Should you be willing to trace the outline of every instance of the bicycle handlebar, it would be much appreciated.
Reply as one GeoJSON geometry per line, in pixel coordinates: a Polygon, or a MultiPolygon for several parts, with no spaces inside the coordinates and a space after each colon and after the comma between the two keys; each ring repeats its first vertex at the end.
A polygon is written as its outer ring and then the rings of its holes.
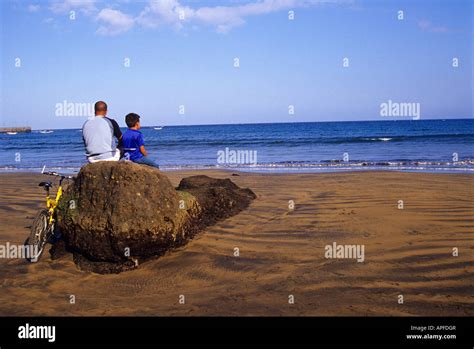
{"type": "Polygon", "coordinates": [[[63,179],[71,179],[75,178],[73,176],[69,176],[65,175],[55,172],[49,171],[45,172],[45,167],[47,166],[44,166],[42,172],[42,174],[54,176],[61,177],[63,179]]]}
{"type": "Polygon", "coordinates": [[[43,172],[43,174],[54,176],[56,176],[67,179],[72,179],[75,177],[71,176],[68,176],[60,174],[56,172],[43,172]]]}

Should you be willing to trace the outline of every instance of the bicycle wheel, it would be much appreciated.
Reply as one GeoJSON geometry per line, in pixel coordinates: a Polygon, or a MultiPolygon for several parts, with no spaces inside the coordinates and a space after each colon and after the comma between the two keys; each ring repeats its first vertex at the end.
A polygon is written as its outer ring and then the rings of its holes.
{"type": "Polygon", "coordinates": [[[33,223],[29,237],[26,240],[24,244],[25,246],[29,246],[29,254],[26,258],[26,260],[33,263],[39,261],[40,258],[44,250],[44,248],[51,234],[52,228],[49,223],[49,211],[45,209],[40,211],[37,215],[33,223]]]}

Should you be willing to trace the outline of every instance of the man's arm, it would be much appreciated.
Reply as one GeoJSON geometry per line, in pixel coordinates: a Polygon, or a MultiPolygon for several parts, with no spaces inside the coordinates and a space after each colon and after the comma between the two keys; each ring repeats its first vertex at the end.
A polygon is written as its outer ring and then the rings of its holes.
{"type": "Polygon", "coordinates": [[[111,122],[113,126],[114,133],[114,137],[116,138],[118,142],[117,146],[118,148],[122,148],[123,147],[122,142],[122,133],[120,129],[120,127],[117,122],[113,119],[108,118],[111,122]]]}

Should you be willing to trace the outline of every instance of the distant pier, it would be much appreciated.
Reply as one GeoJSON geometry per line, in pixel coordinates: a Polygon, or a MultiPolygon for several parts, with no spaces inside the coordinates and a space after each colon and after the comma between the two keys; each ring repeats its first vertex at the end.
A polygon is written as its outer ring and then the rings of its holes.
{"type": "Polygon", "coordinates": [[[0,129],[0,133],[30,133],[31,131],[31,127],[1,127],[0,129]]]}

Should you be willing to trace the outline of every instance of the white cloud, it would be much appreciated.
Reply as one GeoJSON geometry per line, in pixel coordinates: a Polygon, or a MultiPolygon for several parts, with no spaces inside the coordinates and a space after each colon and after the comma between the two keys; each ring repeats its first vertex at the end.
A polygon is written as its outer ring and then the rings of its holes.
{"type": "Polygon", "coordinates": [[[37,12],[41,9],[40,5],[30,4],[27,8],[28,12],[37,12]]]}
{"type": "Polygon", "coordinates": [[[353,0],[255,0],[239,5],[228,5],[193,7],[181,4],[179,0],[149,0],[143,9],[134,17],[117,9],[114,4],[100,10],[95,6],[102,2],[94,0],[51,0],[50,8],[53,13],[59,14],[66,13],[72,10],[77,10],[94,19],[99,23],[98,33],[102,35],[116,35],[128,31],[136,24],[149,28],[156,28],[164,26],[180,29],[187,25],[192,29],[202,25],[212,26],[217,32],[225,33],[238,26],[243,25],[248,17],[268,14],[276,12],[331,3],[352,3],[353,0]]]}
{"type": "Polygon", "coordinates": [[[78,10],[86,14],[91,14],[97,10],[95,4],[96,0],[52,0],[50,6],[50,10],[54,13],[60,14],[62,13],[66,13],[72,10],[78,10]]]}
{"type": "Polygon", "coordinates": [[[227,32],[233,28],[244,24],[247,17],[267,14],[280,11],[326,3],[334,3],[338,1],[334,0],[269,0],[257,1],[241,5],[231,6],[220,6],[193,8],[181,5],[178,0],[151,0],[146,7],[137,18],[137,23],[146,27],[150,27],[154,28],[164,25],[173,25],[179,27],[186,23],[191,22],[214,26],[218,32],[227,32]]]}
{"type": "Polygon", "coordinates": [[[134,19],[130,16],[118,10],[111,9],[109,8],[105,8],[100,11],[96,18],[96,20],[101,24],[97,31],[98,34],[103,35],[110,36],[119,34],[127,31],[133,27],[134,23],[134,19]]]}
{"type": "Polygon", "coordinates": [[[426,20],[422,20],[418,21],[418,26],[421,30],[436,33],[444,33],[449,32],[449,29],[447,27],[441,26],[437,26],[433,25],[430,21],[426,20]]]}
{"type": "Polygon", "coordinates": [[[137,18],[137,23],[150,28],[155,28],[164,25],[180,25],[180,15],[184,17],[183,21],[187,21],[194,16],[194,10],[189,7],[183,6],[176,0],[162,0],[160,1],[150,1],[149,3],[137,18]]]}

